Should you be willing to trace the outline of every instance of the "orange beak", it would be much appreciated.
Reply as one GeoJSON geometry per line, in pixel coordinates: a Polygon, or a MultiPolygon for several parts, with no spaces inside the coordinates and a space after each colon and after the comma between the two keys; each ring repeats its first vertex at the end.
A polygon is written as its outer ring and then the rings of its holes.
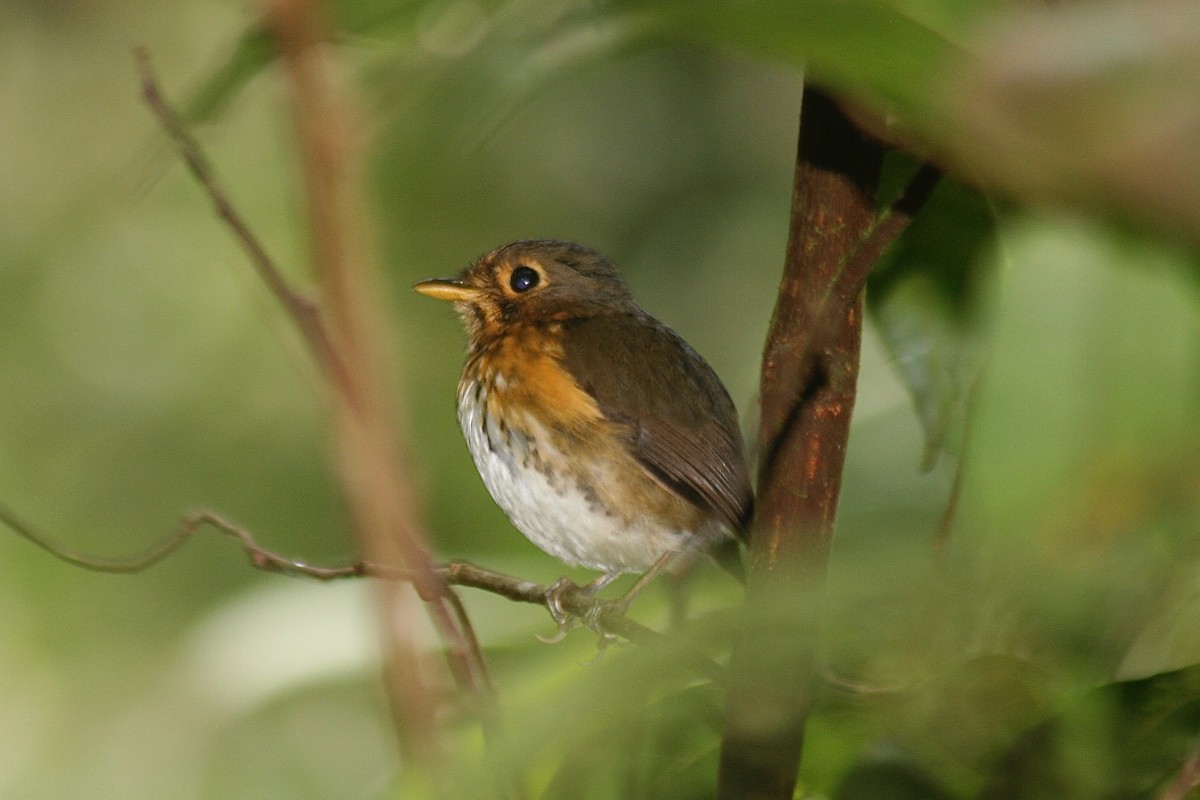
{"type": "Polygon", "coordinates": [[[451,302],[470,302],[478,297],[480,293],[479,289],[468,285],[457,279],[430,279],[418,283],[413,287],[415,291],[429,297],[439,300],[451,302]]]}

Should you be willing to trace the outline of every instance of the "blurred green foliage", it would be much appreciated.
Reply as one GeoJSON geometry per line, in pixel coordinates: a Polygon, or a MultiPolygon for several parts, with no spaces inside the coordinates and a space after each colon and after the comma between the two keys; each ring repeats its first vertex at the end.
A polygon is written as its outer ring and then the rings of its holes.
{"type": "MultiPolygon", "coordinates": [[[[1007,0],[855,0],[851,2],[572,2],[568,0],[346,0],[333,4],[340,60],[371,134],[371,226],[390,279],[407,425],[440,552],[543,581],[562,571],[510,529],[477,480],[454,422],[453,395],[464,343],[452,313],[407,291],[415,279],[451,273],[502,241],[539,235],[576,239],[605,250],[624,270],[643,304],[682,333],[715,365],[751,427],[758,363],[786,237],[802,65],[868,108],[897,115],[899,130],[957,170],[878,272],[824,618],[823,697],[809,722],[802,788],[813,797],[1154,797],[1196,741],[1200,534],[1200,329],[1195,285],[1200,212],[1196,125],[1200,20],[1186,3],[1133,14],[1131,2],[1076,3],[1045,11],[1007,0]],[[933,547],[958,467],[965,464],[957,514],[941,549],[933,547]],[[967,184],[975,178],[999,189],[998,203],[967,184]]],[[[129,47],[146,44],[241,209],[281,263],[302,283],[305,245],[285,94],[252,5],[228,2],[4,0],[0,15],[0,499],[72,547],[110,557],[141,550],[197,505],[221,510],[276,550],[325,564],[353,557],[327,463],[322,396],[303,349],[139,104],[129,47]]],[[[393,752],[364,587],[313,585],[255,574],[227,541],[202,539],[148,574],[120,578],[79,572],[12,537],[0,537],[0,798],[299,798],[416,796],[393,752]]],[[[696,650],[719,658],[733,627],[737,588],[707,572],[692,581],[693,618],[660,647],[614,647],[597,662],[585,633],[551,649],[533,639],[552,626],[542,611],[475,594],[466,597],[495,673],[510,733],[506,752],[485,754],[469,719],[451,725],[459,795],[486,796],[518,779],[541,797],[710,797],[720,730],[720,693],[686,665],[696,650]]],[[[790,623],[765,607],[762,647],[785,647],[790,623]]],[[[663,623],[667,590],[639,601],[638,618],[663,623]]]]}

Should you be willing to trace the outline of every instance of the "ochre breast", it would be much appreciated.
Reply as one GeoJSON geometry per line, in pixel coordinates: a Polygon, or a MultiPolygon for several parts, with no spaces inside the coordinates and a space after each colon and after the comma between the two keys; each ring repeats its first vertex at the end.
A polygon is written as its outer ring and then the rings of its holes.
{"type": "Polygon", "coordinates": [[[562,352],[554,327],[542,328],[522,326],[492,343],[490,347],[473,357],[483,383],[490,388],[486,398],[488,415],[501,419],[518,419],[527,413],[547,427],[571,435],[583,435],[588,429],[604,423],[604,419],[594,399],[576,384],[569,372],[561,365],[562,352]]]}

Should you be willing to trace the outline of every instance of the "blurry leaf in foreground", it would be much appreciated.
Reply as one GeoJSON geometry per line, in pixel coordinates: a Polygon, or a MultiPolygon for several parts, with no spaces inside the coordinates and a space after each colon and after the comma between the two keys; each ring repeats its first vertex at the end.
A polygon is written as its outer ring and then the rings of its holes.
{"type": "MultiPolygon", "coordinates": [[[[270,28],[261,21],[256,21],[242,35],[233,50],[221,65],[201,82],[183,114],[189,124],[210,123],[223,112],[247,83],[273,62],[277,52],[270,28]]],[[[420,12],[427,7],[436,4],[427,0],[341,0],[330,4],[337,34],[354,36],[377,35],[395,35],[396,28],[409,29],[420,12]]]]}
{"type": "Polygon", "coordinates": [[[1200,667],[1064,694],[1050,674],[1028,661],[996,654],[970,660],[936,680],[881,704],[882,696],[849,698],[853,712],[824,710],[822,727],[832,725],[828,733],[849,742],[866,734],[862,755],[843,774],[833,795],[837,800],[978,797],[984,800],[1060,800],[1067,797],[1148,798],[1173,778],[1183,760],[1194,750],[1200,728],[1200,667]]]}
{"type": "Polygon", "coordinates": [[[691,0],[654,0],[624,4],[644,15],[667,36],[680,36],[776,59],[800,67],[808,67],[821,78],[851,92],[919,107],[925,106],[930,82],[960,51],[941,34],[882,2],[829,0],[763,0],[751,3],[696,3],[691,0]]]}
{"type": "Polygon", "coordinates": [[[981,367],[984,331],[978,294],[991,262],[986,256],[995,238],[994,218],[982,195],[945,178],[931,199],[871,276],[867,295],[869,312],[910,395],[925,434],[924,469],[932,468],[944,448],[957,455],[971,388],[981,367]]]}
{"type": "MultiPolygon", "coordinates": [[[[1157,611],[1140,629],[1136,638],[1123,659],[1118,672],[1120,677],[1140,677],[1156,669],[1175,668],[1200,664],[1200,631],[1195,623],[1200,617],[1200,581],[1192,570],[1191,574],[1166,586],[1157,611]]],[[[1200,476],[1192,472],[1189,490],[1191,499],[1200,495],[1200,476]]]]}
{"type": "Polygon", "coordinates": [[[1030,729],[997,763],[982,800],[1077,797],[1152,797],[1171,780],[1186,756],[1194,749],[1200,725],[1200,667],[1134,681],[1110,684],[1078,696],[1058,715],[1030,729]]]}
{"type": "Polygon", "coordinates": [[[932,683],[924,692],[917,719],[919,727],[913,747],[951,758],[955,762],[975,770],[986,769],[1030,726],[1044,719],[1051,709],[1048,675],[1032,662],[1011,656],[994,654],[973,658],[932,683]]]}
{"type": "Polygon", "coordinates": [[[551,783],[541,796],[545,798],[606,798],[622,796],[653,797],[699,797],[709,792],[715,775],[721,720],[721,691],[711,684],[698,684],[631,702],[628,695],[617,698],[628,707],[611,727],[594,731],[561,757],[551,783]]]}
{"type": "Polygon", "coordinates": [[[854,766],[847,774],[833,795],[834,800],[948,800],[952,796],[938,786],[935,780],[918,765],[891,751],[877,755],[873,754],[854,766]]]}
{"type": "Polygon", "coordinates": [[[1134,3],[1109,1],[1092,3],[1014,4],[1011,13],[979,29],[975,44],[978,60],[956,77],[943,105],[950,124],[946,130],[928,132],[952,148],[952,159],[971,175],[1027,199],[1076,204],[1107,212],[1115,211],[1160,228],[1165,227],[1200,242],[1200,5],[1193,3],[1134,3]]]}
{"type": "MultiPolygon", "coordinates": [[[[390,41],[375,40],[381,57],[367,67],[365,80],[385,127],[376,138],[384,152],[401,143],[418,171],[442,159],[463,168],[462,159],[479,151],[531,98],[555,84],[644,45],[644,31],[626,15],[606,13],[590,4],[574,2],[502,5],[495,2],[426,2],[415,17],[411,40],[400,41],[392,28],[390,41]]],[[[438,181],[410,176],[402,188],[410,194],[413,186],[438,181]]],[[[453,201],[459,215],[463,198],[456,195],[453,201]]]]}
{"type": "Polygon", "coordinates": [[[827,739],[826,743],[810,741],[805,748],[816,747],[825,757],[839,758],[839,752],[830,749],[829,739],[854,752],[853,760],[840,767],[840,776],[822,775],[819,767],[806,767],[811,777],[821,782],[835,780],[839,800],[866,798],[938,798],[952,796],[964,784],[978,783],[1030,728],[1045,721],[1054,711],[1049,674],[1030,661],[1002,654],[991,654],[943,664],[940,673],[923,680],[911,674],[906,685],[846,688],[830,684],[811,729],[827,739]]]}

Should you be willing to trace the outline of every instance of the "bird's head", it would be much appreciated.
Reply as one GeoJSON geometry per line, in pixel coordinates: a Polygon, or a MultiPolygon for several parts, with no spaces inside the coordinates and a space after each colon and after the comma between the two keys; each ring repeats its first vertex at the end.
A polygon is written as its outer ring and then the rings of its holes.
{"type": "Polygon", "coordinates": [[[615,266],[598,252],[574,243],[552,240],[525,240],[511,243],[485,254],[455,278],[425,280],[415,285],[415,290],[424,295],[453,303],[466,324],[471,338],[501,335],[509,327],[522,323],[541,323],[604,315],[636,312],[638,308],[615,266]]]}

